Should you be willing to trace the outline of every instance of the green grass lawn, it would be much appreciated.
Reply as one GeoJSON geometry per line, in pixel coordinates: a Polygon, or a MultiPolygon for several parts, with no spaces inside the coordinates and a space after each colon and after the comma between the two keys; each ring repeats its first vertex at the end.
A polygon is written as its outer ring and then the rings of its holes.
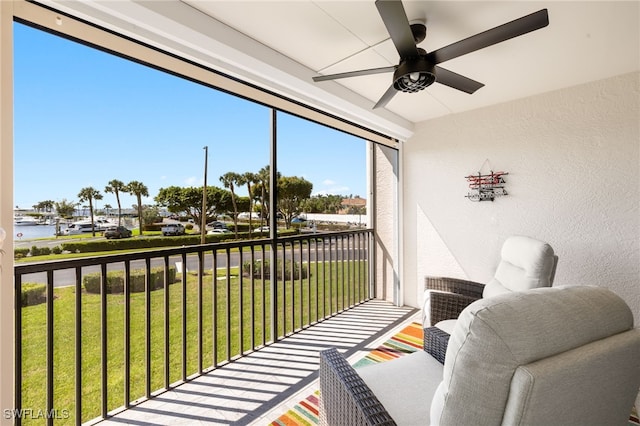
{"type": "MultiPolygon", "coordinates": [[[[252,348],[252,331],[255,345],[259,346],[263,340],[270,341],[271,313],[270,280],[240,278],[236,267],[229,281],[225,275],[214,277],[211,270],[203,275],[201,288],[199,276],[187,274],[185,286],[186,292],[186,376],[198,373],[198,311],[202,311],[202,364],[205,368],[222,362],[252,348]],[[217,319],[215,354],[213,340],[213,317],[214,305],[217,319]],[[200,291],[203,297],[201,306],[197,297],[200,291]],[[255,303],[252,317],[252,299],[255,303]]],[[[353,261],[342,264],[310,263],[311,277],[278,283],[277,335],[281,336],[316,320],[360,301],[366,293],[367,261],[353,261]],[[358,276],[361,283],[355,284],[358,276]]],[[[55,424],[75,424],[75,288],[55,288],[54,315],[54,409],[70,411],[70,418],[57,420],[55,424]]],[[[22,407],[37,410],[46,410],[46,304],[22,308],[23,378],[22,407]]],[[[81,293],[82,319],[82,422],[101,415],[101,295],[81,293]]],[[[109,411],[124,405],[124,367],[125,361],[124,326],[125,300],[123,294],[108,294],[107,299],[107,403],[109,411]]],[[[132,293],[130,299],[130,377],[131,400],[145,396],[146,366],[146,293],[132,293]]],[[[165,288],[150,293],[150,378],[152,391],[165,387],[165,288]]],[[[180,280],[168,287],[169,337],[169,383],[182,380],[182,360],[183,285],[180,280]]],[[[41,420],[28,421],[24,423],[38,424],[41,420]]]]}

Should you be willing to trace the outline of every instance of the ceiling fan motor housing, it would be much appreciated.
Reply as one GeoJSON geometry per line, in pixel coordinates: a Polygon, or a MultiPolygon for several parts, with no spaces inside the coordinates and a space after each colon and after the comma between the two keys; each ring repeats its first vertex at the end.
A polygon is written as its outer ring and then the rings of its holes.
{"type": "Polygon", "coordinates": [[[425,56],[418,56],[420,57],[408,58],[402,61],[394,73],[394,80],[393,85],[396,90],[409,93],[414,93],[422,90],[434,83],[436,79],[434,68],[434,64],[430,63],[425,56]]]}

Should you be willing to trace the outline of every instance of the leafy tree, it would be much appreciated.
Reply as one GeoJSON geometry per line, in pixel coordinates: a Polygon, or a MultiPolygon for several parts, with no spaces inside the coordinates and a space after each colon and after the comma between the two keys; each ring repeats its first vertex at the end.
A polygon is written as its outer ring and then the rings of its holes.
{"type": "Polygon", "coordinates": [[[122,181],[116,179],[110,180],[104,190],[107,193],[112,193],[115,195],[118,207],[118,225],[121,225],[121,209],[120,192],[127,192],[126,185],[122,181]]]}
{"type": "Polygon", "coordinates": [[[236,202],[238,210],[239,211],[250,211],[250,206],[249,197],[241,196],[236,196],[236,202]]]}
{"type": "Polygon", "coordinates": [[[94,221],[93,200],[101,200],[103,197],[101,193],[97,190],[92,187],[86,187],[82,188],[78,194],[78,197],[81,202],[85,202],[85,201],[89,203],[89,207],[91,222],[92,234],[95,238],[95,225],[94,221]]]}
{"type": "Polygon", "coordinates": [[[231,194],[231,198],[233,210],[233,214],[232,216],[234,224],[235,236],[237,239],[238,235],[237,226],[238,214],[238,210],[236,201],[235,188],[235,184],[241,184],[241,175],[237,173],[233,172],[228,172],[221,176],[220,180],[224,186],[224,187],[229,189],[231,194]]]}
{"type": "MultiPolygon", "coordinates": [[[[193,217],[195,223],[201,223],[202,215],[202,191],[202,187],[197,188],[193,187],[182,187],[172,186],[165,188],[161,188],[154,199],[158,205],[166,207],[169,212],[193,217]]],[[[207,186],[207,209],[205,213],[207,217],[230,211],[232,209],[231,192],[214,186],[207,186]]]]}
{"type": "Polygon", "coordinates": [[[330,213],[334,214],[339,212],[342,208],[343,197],[339,195],[328,195],[328,202],[326,208],[328,213],[330,213]]]}
{"type": "Polygon", "coordinates": [[[156,206],[145,206],[144,210],[143,211],[144,223],[147,224],[154,223],[162,220],[160,215],[159,208],[156,206]]]}
{"type": "Polygon", "coordinates": [[[66,199],[63,199],[59,202],[55,202],[55,209],[58,215],[58,216],[67,218],[68,217],[72,217],[75,210],[75,203],[67,201],[66,199]]]}
{"type": "Polygon", "coordinates": [[[301,212],[301,208],[303,201],[309,198],[313,188],[313,184],[303,178],[295,176],[289,177],[284,176],[278,178],[278,210],[283,216],[287,228],[291,228],[291,221],[295,216],[301,212]]]}
{"type": "Polygon", "coordinates": [[[348,214],[361,215],[366,214],[366,207],[364,206],[350,206],[349,208],[348,206],[347,212],[348,214]]]}
{"type": "Polygon", "coordinates": [[[136,196],[137,202],[137,206],[139,225],[139,233],[142,237],[144,226],[144,219],[142,213],[143,208],[141,200],[142,196],[149,196],[148,192],[148,188],[142,183],[138,181],[131,181],[126,185],[126,189],[124,191],[136,196]]]}
{"type": "Polygon", "coordinates": [[[343,197],[339,195],[321,195],[316,195],[304,201],[302,206],[302,210],[309,213],[317,213],[334,214],[338,213],[341,208],[343,197]]]}

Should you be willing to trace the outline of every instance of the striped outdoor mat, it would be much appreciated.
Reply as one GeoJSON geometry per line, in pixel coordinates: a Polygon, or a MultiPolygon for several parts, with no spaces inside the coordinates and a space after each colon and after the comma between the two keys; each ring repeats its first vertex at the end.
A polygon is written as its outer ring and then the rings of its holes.
{"type": "MultiPolygon", "coordinates": [[[[370,364],[388,361],[416,351],[422,349],[423,343],[423,332],[421,324],[414,322],[400,331],[380,346],[367,354],[366,356],[354,364],[355,368],[370,364]]],[[[270,423],[271,426],[313,426],[318,424],[319,402],[319,391],[315,391],[276,420],[270,423]]]]}

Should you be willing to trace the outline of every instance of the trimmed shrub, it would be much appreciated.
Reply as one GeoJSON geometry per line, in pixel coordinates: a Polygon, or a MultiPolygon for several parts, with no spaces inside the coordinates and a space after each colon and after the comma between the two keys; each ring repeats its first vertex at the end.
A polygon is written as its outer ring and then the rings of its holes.
{"type": "MultiPolygon", "coordinates": [[[[109,271],[106,277],[106,294],[124,293],[124,271],[109,271]]],[[[145,292],[145,269],[137,269],[130,272],[130,292],[145,292]]],[[[98,272],[87,274],[83,276],[83,283],[85,290],[89,293],[100,294],[100,282],[101,274],[98,272]]],[[[149,280],[152,291],[157,289],[164,288],[164,267],[151,268],[151,273],[149,280]]],[[[169,284],[176,282],[176,271],[175,267],[169,267],[169,284]]]]}
{"type": "Polygon", "coordinates": [[[48,246],[42,247],[38,247],[34,245],[35,246],[32,246],[30,251],[32,256],[47,255],[51,254],[51,250],[48,246]]]}
{"type": "MultiPolygon", "coordinates": [[[[308,277],[308,268],[301,268],[299,262],[293,262],[290,260],[286,260],[284,274],[285,279],[292,279],[292,267],[293,269],[293,279],[304,279],[308,277]]],[[[253,278],[261,278],[270,279],[270,264],[269,260],[255,260],[253,266],[253,278]]],[[[251,272],[251,262],[247,261],[242,264],[243,277],[249,277],[251,272]]],[[[277,262],[276,271],[276,278],[279,280],[283,279],[282,262],[279,258],[277,262]]]]}
{"type": "Polygon", "coordinates": [[[62,248],[59,246],[54,246],[51,250],[52,253],[55,254],[61,254],[62,252],[62,248]]]}
{"type": "MultiPolygon", "coordinates": [[[[62,250],[74,253],[86,253],[103,251],[124,250],[161,247],[170,247],[196,245],[200,245],[200,235],[197,234],[193,235],[188,235],[165,237],[143,237],[120,239],[115,240],[99,239],[88,241],[71,241],[62,243],[62,250]]],[[[206,235],[206,243],[212,243],[236,239],[233,233],[227,234],[211,234],[206,235]]],[[[288,229],[290,230],[279,230],[279,236],[297,235],[299,230],[288,229]]],[[[238,240],[244,240],[248,239],[248,233],[238,233],[238,240]]],[[[251,238],[266,238],[265,235],[253,233],[251,238]]]]}
{"type": "Polygon", "coordinates": [[[21,287],[21,307],[36,305],[42,303],[46,302],[46,285],[39,283],[23,283],[21,287]]]}
{"type": "Polygon", "coordinates": [[[29,252],[29,249],[27,248],[14,248],[14,259],[19,259],[23,258],[27,256],[29,252]]]}

